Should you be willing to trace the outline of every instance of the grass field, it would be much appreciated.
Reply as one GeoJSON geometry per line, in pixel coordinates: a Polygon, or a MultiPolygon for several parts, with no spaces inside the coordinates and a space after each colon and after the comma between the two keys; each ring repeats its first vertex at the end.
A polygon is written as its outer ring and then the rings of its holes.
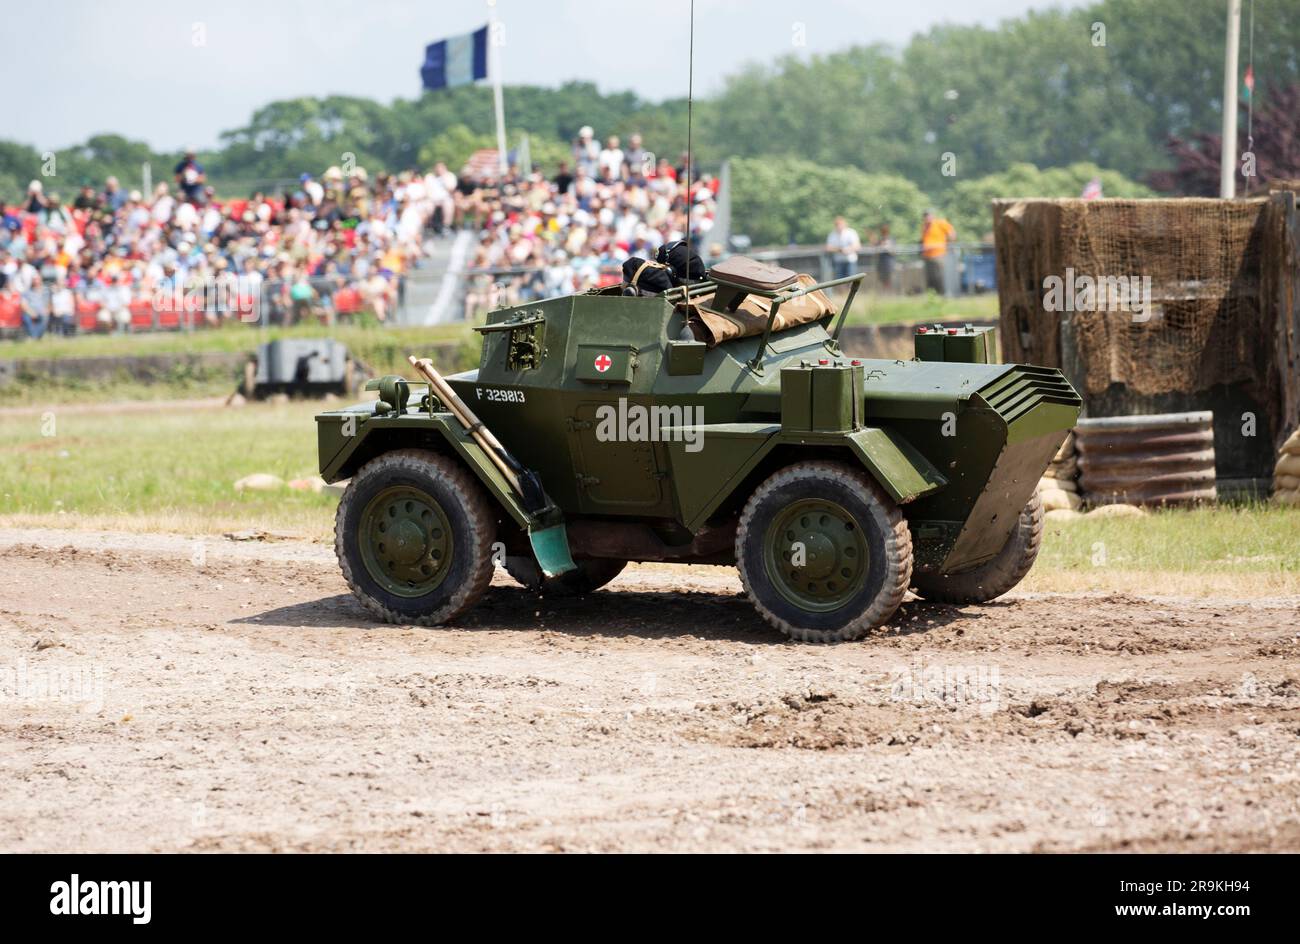
{"type": "MultiPolygon", "coordinates": [[[[270,472],[287,480],[316,472],[314,416],[321,404],[295,402],[234,408],[177,408],[124,412],[98,407],[93,412],[67,407],[0,416],[0,525],[96,528],[206,534],[253,528],[324,540],[332,529],[334,499],[305,492],[235,493],[233,482],[253,472],[270,472]]],[[[1030,590],[1103,590],[1152,594],[1230,593],[1242,596],[1300,592],[1300,510],[1257,505],[1157,512],[1141,519],[1084,519],[1049,523],[1043,553],[1023,588],[1030,590]]]]}
{"type": "MultiPolygon", "coordinates": [[[[331,330],[319,326],[261,329],[237,325],[187,334],[176,332],[133,335],[90,335],[67,338],[43,338],[39,341],[0,341],[0,359],[11,358],[16,360],[140,356],[167,354],[252,352],[258,344],[280,338],[311,338],[330,337],[341,342],[377,375],[408,372],[407,354],[425,352],[433,345],[457,345],[457,355],[450,369],[462,369],[477,362],[477,337],[461,325],[425,327],[384,327],[374,324],[338,326],[331,330]]],[[[44,378],[37,372],[25,373],[19,381],[0,388],[0,405],[63,403],[96,400],[174,399],[226,395],[236,388],[240,378],[222,370],[195,370],[179,367],[160,382],[143,383],[124,374],[108,383],[44,378]]]]}
{"type": "Polygon", "coordinates": [[[1042,550],[1034,569],[1023,585],[1027,590],[1106,590],[1161,595],[1196,595],[1210,593],[1241,596],[1300,593],[1300,509],[1256,503],[1154,511],[1144,517],[1118,518],[1085,517],[1063,521],[1048,521],[1042,550]]]}
{"type": "Polygon", "coordinates": [[[80,411],[76,406],[0,417],[0,451],[6,458],[0,470],[3,521],[15,524],[211,533],[254,527],[269,531],[288,530],[314,537],[324,537],[330,526],[335,501],[327,496],[288,490],[272,493],[236,493],[232,483],[245,475],[263,471],[288,479],[314,475],[317,469],[313,413],[325,408],[319,403],[296,402],[282,405],[252,405],[240,408],[168,408],[144,412],[80,411]]]}
{"type": "Polygon", "coordinates": [[[906,323],[944,321],[995,321],[999,318],[998,296],[994,293],[944,298],[932,293],[917,296],[859,295],[851,309],[846,323],[852,325],[906,323]]]}

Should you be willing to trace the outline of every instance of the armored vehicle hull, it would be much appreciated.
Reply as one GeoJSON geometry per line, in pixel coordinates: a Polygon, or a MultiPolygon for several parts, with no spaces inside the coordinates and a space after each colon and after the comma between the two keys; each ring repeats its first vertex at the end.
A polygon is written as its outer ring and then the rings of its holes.
{"type": "MultiPolygon", "coordinates": [[[[921,361],[854,359],[837,343],[836,311],[785,327],[778,312],[821,288],[788,281],[783,290],[731,284],[721,272],[711,282],[647,297],[618,294],[618,287],[494,312],[485,326],[479,367],[445,379],[472,417],[469,422],[435,390],[416,405],[385,400],[318,415],[320,470],[326,481],[353,480],[339,510],[340,559],[351,545],[369,549],[352,575],[354,590],[379,616],[413,622],[451,620],[467,603],[447,604],[448,559],[481,553],[472,540],[462,548],[430,536],[452,522],[433,489],[452,467],[464,474],[455,483],[474,498],[464,518],[491,517],[489,546],[519,581],[552,593],[589,592],[614,577],[627,561],[737,564],[750,597],[770,623],[795,638],[818,642],[856,638],[889,618],[909,587],[928,598],[979,601],[997,596],[1023,577],[1036,554],[1042,525],[1035,484],[1078,416],[1080,400],[1057,370],[987,362],[991,339],[976,330],[918,340],[921,361]],[[403,520],[407,495],[425,495],[413,502],[399,561],[380,527],[388,505],[360,507],[348,496],[374,476],[383,458],[398,451],[424,457],[426,475],[378,476],[400,490],[390,494],[403,520]],[[743,317],[722,300],[728,288],[770,302],[764,333],[711,342],[698,317],[743,317]],[[549,563],[534,537],[559,530],[573,559],[549,563]],[[534,472],[546,496],[530,507],[510,469],[534,472]],[[474,423],[494,434],[508,466],[477,440],[474,423]]],[[[492,567],[491,553],[468,578],[486,582],[492,567]]]]}

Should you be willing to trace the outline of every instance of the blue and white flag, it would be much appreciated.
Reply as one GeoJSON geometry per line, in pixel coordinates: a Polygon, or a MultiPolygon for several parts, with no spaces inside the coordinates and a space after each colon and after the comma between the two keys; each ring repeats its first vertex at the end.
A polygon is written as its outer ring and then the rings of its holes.
{"type": "Polygon", "coordinates": [[[471,33],[457,36],[429,44],[426,48],[425,58],[421,71],[424,89],[432,90],[463,85],[487,77],[487,48],[488,26],[471,33]]]}

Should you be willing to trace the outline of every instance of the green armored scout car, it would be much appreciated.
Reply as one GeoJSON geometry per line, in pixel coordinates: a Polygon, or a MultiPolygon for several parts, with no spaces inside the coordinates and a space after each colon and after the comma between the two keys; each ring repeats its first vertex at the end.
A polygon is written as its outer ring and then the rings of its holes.
{"type": "Polygon", "coordinates": [[[751,602],[768,622],[793,639],[820,643],[856,639],[889,620],[910,588],[927,600],[983,603],[1008,591],[1026,575],[1039,550],[1043,515],[1035,484],[1078,417],[1081,400],[1056,369],[994,363],[991,329],[918,329],[914,360],[858,359],[842,351],[837,340],[862,275],[823,282],[741,256],[711,267],[706,278],[653,294],[626,284],[495,311],[483,326],[479,368],[444,378],[425,360],[410,359],[421,380],[387,377],[371,383],[379,401],[317,415],[321,475],[328,482],[351,479],[337,511],[336,550],[345,578],[368,611],[389,622],[439,624],[458,617],[486,590],[497,561],[523,586],[549,593],[588,593],[612,581],[630,560],[735,565],[751,602]],[[824,290],[847,284],[848,298],[839,310],[824,290]]]}

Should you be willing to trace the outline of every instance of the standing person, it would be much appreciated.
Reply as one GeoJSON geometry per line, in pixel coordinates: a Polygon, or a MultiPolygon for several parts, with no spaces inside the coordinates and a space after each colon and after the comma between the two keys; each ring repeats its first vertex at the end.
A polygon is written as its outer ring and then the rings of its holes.
{"type": "Polygon", "coordinates": [[[611,182],[621,179],[624,157],[624,152],[620,145],[620,138],[616,135],[612,135],[608,139],[606,148],[600,151],[598,158],[600,176],[604,181],[611,182]]]}
{"type": "Polygon", "coordinates": [[[826,251],[831,254],[834,277],[838,279],[849,275],[858,262],[858,254],[861,244],[858,233],[847,225],[846,219],[841,215],[834,219],[834,226],[826,240],[826,251]]]}
{"type": "Polygon", "coordinates": [[[932,290],[941,295],[945,294],[945,284],[944,271],[949,241],[955,237],[955,229],[947,220],[937,216],[933,210],[928,210],[923,214],[921,236],[922,256],[924,264],[927,289],[932,290]]]}
{"type": "Polygon", "coordinates": [[[883,291],[892,292],[893,288],[893,275],[895,264],[895,256],[896,244],[891,235],[889,224],[882,224],[879,229],[879,236],[876,244],[877,250],[877,271],[880,287],[883,291]]]}
{"type": "Polygon", "coordinates": [[[568,193],[574,181],[574,176],[569,170],[568,162],[562,160],[559,164],[557,172],[552,181],[554,186],[557,197],[568,193]]]}
{"type": "Polygon", "coordinates": [[[187,147],[182,160],[175,166],[174,173],[175,181],[187,201],[196,205],[201,205],[206,178],[203,166],[197,162],[195,148],[187,147]]]}
{"type": "Polygon", "coordinates": [[[105,204],[114,214],[125,205],[129,196],[127,192],[120,187],[118,179],[114,176],[110,176],[106,179],[103,196],[105,204]]]}
{"type": "Polygon", "coordinates": [[[585,171],[588,176],[595,176],[597,172],[597,166],[600,150],[599,146],[594,139],[594,129],[590,126],[583,126],[579,131],[578,137],[573,146],[573,157],[576,169],[585,171]]]}
{"type": "Polygon", "coordinates": [[[441,235],[454,229],[456,224],[456,208],[454,195],[457,189],[458,183],[456,176],[450,172],[444,163],[440,161],[435,163],[431,173],[426,176],[425,183],[432,208],[430,215],[430,221],[436,234],[441,235]]]}
{"type": "Polygon", "coordinates": [[[643,180],[647,174],[646,162],[649,154],[642,145],[642,137],[639,133],[635,133],[630,136],[629,146],[624,155],[624,160],[627,170],[627,178],[634,180],[643,180]]]}

